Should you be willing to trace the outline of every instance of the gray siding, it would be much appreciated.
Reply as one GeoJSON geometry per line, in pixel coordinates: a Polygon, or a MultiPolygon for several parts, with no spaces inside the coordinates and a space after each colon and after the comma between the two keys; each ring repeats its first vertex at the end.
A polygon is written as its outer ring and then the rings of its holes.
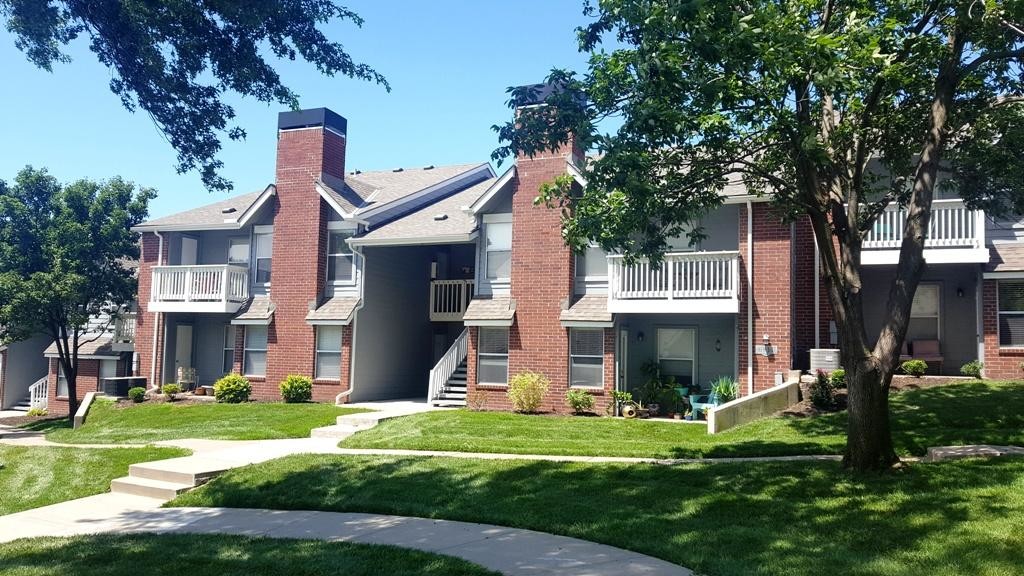
{"type": "Polygon", "coordinates": [[[620,316],[619,329],[627,329],[629,333],[627,388],[634,391],[646,381],[641,368],[649,360],[657,360],[657,328],[697,328],[697,381],[703,388],[707,388],[711,380],[719,376],[736,377],[736,359],[737,349],[736,340],[735,315],[727,314],[632,314],[620,316]],[[642,331],[644,335],[643,342],[638,341],[638,335],[642,331]],[[715,341],[720,340],[720,350],[716,350],[715,341]]]}
{"type": "Polygon", "coordinates": [[[2,367],[4,379],[3,395],[0,399],[0,409],[5,409],[16,404],[28,395],[28,387],[48,373],[48,361],[43,356],[43,352],[52,341],[46,336],[37,336],[29,339],[9,344],[6,353],[6,360],[2,367]]]}
{"type": "Polygon", "coordinates": [[[739,214],[739,205],[724,205],[710,213],[703,218],[701,223],[707,238],[701,241],[700,249],[704,251],[733,251],[738,250],[739,242],[738,234],[739,214]]]}

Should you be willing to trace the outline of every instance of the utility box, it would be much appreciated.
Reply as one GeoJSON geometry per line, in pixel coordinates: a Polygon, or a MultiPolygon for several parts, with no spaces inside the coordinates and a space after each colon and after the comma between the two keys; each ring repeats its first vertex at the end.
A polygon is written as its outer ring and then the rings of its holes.
{"type": "Polygon", "coordinates": [[[817,373],[818,369],[826,372],[830,372],[840,368],[840,351],[837,349],[810,349],[810,370],[812,374],[817,373]]]}

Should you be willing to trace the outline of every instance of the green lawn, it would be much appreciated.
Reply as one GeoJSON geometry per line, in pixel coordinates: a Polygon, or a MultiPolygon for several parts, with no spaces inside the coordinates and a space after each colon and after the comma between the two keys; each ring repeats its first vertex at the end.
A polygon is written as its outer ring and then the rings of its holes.
{"type": "Polygon", "coordinates": [[[471,460],[463,459],[301,455],[231,471],[195,491],[183,495],[168,505],[249,507],[370,512],[480,522],[545,531],[600,542],[663,558],[708,575],[800,575],[841,574],[898,576],[935,575],[1018,575],[1024,565],[1024,459],[977,460],[915,465],[886,474],[851,475],[832,462],[788,462],[667,466],[471,460]]]}
{"type": "MultiPolygon", "coordinates": [[[[783,417],[768,418],[715,435],[708,435],[704,425],[602,418],[539,416],[462,410],[455,412],[432,412],[391,420],[344,440],[340,445],[347,448],[378,448],[570,455],[596,455],[671,458],[693,457],[758,456],[841,453],[845,443],[846,413],[811,418],[783,417]]],[[[999,382],[969,382],[897,393],[891,397],[894,442],[899,453],[921,455],[929,446],[980,443],[1024,445],[1024,384],[999,382]]]]}
{"type": "Polygon", "coordinates": [[[247,576],[285,574],[298,576],[336,574],[348,576],[375,576],[381,574],[400,574],[480,576],[497,574],[460,559],[386,546],[301,540],[282,540],[216,535],[139,535],[28,539],[0,545],[0,573],[9,576],[41,576],[55,574],[74,574],[78,576],[135,576],[141,574],[156,576],[247,576]]]}
{"type": "Polygon", "coordinates": [[[188,451],[172,448],[143,447],[137,448],[91,449],[73,448],[0,446],[0,515],[11,513],[108,491],[112,479],[126,475],[130,464],[187,455],[188,451]]]}
{"type": "Polygon", "coordinates": [[[308,437],[311,429],[334,424],[337,416],[366,411],[361,409],[343,408],[328,404],[310,403],[297,404],[267,403],[227,404],[213,403],[145,403],[120,407],[110,400],[97,400],[91,408],[84,425],[76,430],[70,428],[66,419],[45,421],[34,425],[34,429],[46,431],[48,440],[64,443],[148,443],[153,441],[188,438],[198,438],[232,440],[251,440],[308,437]]]}

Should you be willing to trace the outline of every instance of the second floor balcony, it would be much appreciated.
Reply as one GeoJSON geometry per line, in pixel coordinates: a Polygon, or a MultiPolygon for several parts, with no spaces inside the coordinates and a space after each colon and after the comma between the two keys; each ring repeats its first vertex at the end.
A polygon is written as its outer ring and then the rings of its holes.
{"type": "MultiPolygon", "coordinates": [[[[985,217],[982,211],[968,209],[960,199],[934,200],[928,235],[925,241],[924,257],[927,262],[935,264],[946,263],[986,263],[990,254],[985,246],[985,217]]],[[[902,243],[907,215],[906,208],[892,204],[881,213],[863,241],[862,263],[867,265],[896,264],[899,259],[899,251],[902,243]]]]}
{"type": "Polygon", "coordinates": [[[137,312],[127,312],[122,314],[115,319],[113,328],[112,349],[116,351],[133,351],[135,339],[137,312]]]}
{"type": "Polygon", "coordinates": [[[609,313],[738,313],[739,276],[738,251],[718,251],[713,252],[689,252],[667,253],[659,266],[644,260],[638,260],[629,266],[621,255],[608,255],[609,273],[608,281],[609,313]]]}
{"type": "Polygon", "coordinates": [[[225,264],[221,265],[154,266],[149,311],[164,312],[189,312],[234,313],[249,299],[249,269],[242,266],[225,264]]]}

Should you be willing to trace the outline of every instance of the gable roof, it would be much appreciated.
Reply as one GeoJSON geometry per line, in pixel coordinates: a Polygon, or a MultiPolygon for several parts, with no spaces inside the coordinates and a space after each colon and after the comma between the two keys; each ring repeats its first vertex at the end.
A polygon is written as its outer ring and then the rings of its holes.
{"type": "MultiPolygon", "coordinates": [[[[79,346],[78,353],[78,359],[116,359],[120,357],[120,353],[112,349],[112,338],[108,336],[100,336],[79,346]]],[[[44,357],[53,358],[59,356],[59,352],[56,342],[52,342],[44,351],[44,357]]]]}
{"type": "Polygon", "coordinates": [[[134,227],[133,230],[141,232],[148,231],[216,229],[235,229],[243,227],[263,203],[276,193],[276,186],[270,185],[261,190],[233,197],[217,202],[144,222],[134,227]]]}

